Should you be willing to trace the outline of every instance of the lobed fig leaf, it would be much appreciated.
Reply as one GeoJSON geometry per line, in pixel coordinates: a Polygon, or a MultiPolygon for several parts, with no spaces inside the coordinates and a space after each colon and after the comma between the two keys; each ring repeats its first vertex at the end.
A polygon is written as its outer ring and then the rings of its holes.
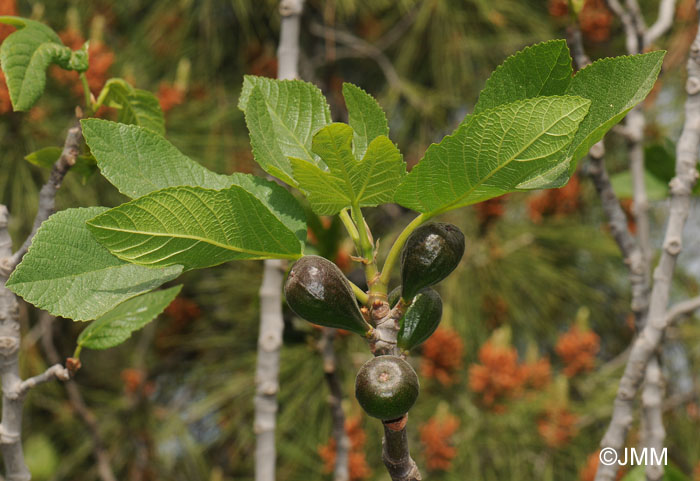
{"type": "Polygon", "coordinates": [[[309,255],[301,258],[293,266],[285,283],[284,290],[287,302],[293,311],[301,317],[312,323],[323,326],[345,329],[364,336],[372,328],[366,322],[360,311],[350,284],[342,272],[334,263],[320,256],[309,255]]]}
{"type": "Polygon", "coordinates": [[[373,358],[365,363],[358,372],[355,385],[355,395],[362,408],[371,416],[386,421],[400,418],[409,411],[414,404],[419,394],[419,383],[417,375],[411,366],[406,361],[395,356],[385,355],[373,358]]]}
{"type": "Polygon", "coordinates": [[[408,238],[402,252],[401,261],[402,297],[405,301],[412,299],[421,289],[438,283],[450,274],[460,262],[465,250],[465,238],[462,232],[456,226],[446,223],[427,223],[417,228],[408,238]]]}
{"type": "MultiPolygon", "coordinates": [[[[425,288],[417,293],[412,300],[410,305],[406,310],[400,321],[400,328],[397,340],[397,345],[403,350],[408,351],[416,347],[426,341],[433,333],[437,328],[441,320],[442,312],[442,301],[440,296],[433,288],[425,288]]],[[[402,287],[398,287],[389,294],[389,303],[393,306],[398,301],[402,287]]]]}

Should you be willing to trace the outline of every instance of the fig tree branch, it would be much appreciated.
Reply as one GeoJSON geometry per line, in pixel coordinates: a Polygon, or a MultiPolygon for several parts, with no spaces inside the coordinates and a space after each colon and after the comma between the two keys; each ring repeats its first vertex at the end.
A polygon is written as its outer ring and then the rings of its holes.
{"type": "MultiPolygon", "coordinates": [[[[696,167],[700,137],[700,35],[696,37],[690,49],[687,67],[688,77],[686,84],[685,122],[676,149],[676,174],[670,183],[670,210],[661,255],[653,276],[654,282],[651,294],[648,319],[640,334],[635,338],[625,370],[618,389],[611,421],[600,447],[610,447],[619,451],[623,448],[633,417],[633,401],[641,384],[647,364],[661,343],[667,324],[667,312],[671,283],[677,258],[682,249],[682,233],[689,212],[691,192],[697,180],[698,174],[696,167]]],[[[600,464],[595,481],[610,481],[615,478],[617,466],[604,466],[600,464]]]]}
{"type": "MultiPolygon", "coordinates": [[[[276,447],[275,442],[276,420],[278,407],[277,400],[280,351],[284,326],[282,308],[282,287],[284,279],[285,262],[280,260],[265,260],[264,265],[263,277],[260,289],[260,322],[256,366],[256,384],[254,426],[256,437],[255,464],[255,481],[274,481],[276,477],[276,447]]],[[[280,0],[279,11],[281,17],[278,53],[278,79],[298,79],[300,21],[303,10],[304,0],[280,0]]]]}
{"type": "MultiPolygon", "coordinates": [[[[12,270],[3,269],[0,273],[0,378],[2,389],[2,418],[0,422],[0,447],[4,461],[6,481],[29,481],[31,476],[24,460],[21,435],[22,431],[22,413],[24,397],[30,388],[56,377],[63,379],[69,377],[66,370],[60,366],[53,366],[38,376],[22,381],[19,372],[20,328],[18,303],[16,296],[4,286],[12,270]]],[[[8,231],[9,213],[5,205],[0,205],[0,260],[4,266],[9,266],[12,254],[12,242],[8,231]]]]}
{"type": "MultiPolygon", "coordinates": [[[[635,319],[635,323],[639,328],[645,323],[647,314],[649,286],[649,264],[650,254],[645,256],[642,245],[646,245],[649,251],[648,222],[642,227],[642,231],[646,230],[647,235],[640,235],[638,239],[634,238],[628,228],[626,217],[614,192],[604,162],[605,148],[602,139],[589,152],[589,171],[599,196],[612,233],[628,267],[632,294],[631,307],[635,319]]],[[[657,360],[648,366],[647,379],[642,398],[644,406],[642,413],[644,429],[642,435],[642,443],[647,444],[658,443],[658,435],[664,433],[660,407],[663,396],[663,388],[661,380],[661,373],[657,360]]],[[[634,191],[637,202],[643,201],[646,206],[646,191],[643,183],[644,179],[643,153],[640,139],[628,139],[633,173],[632,177],[641,177],[641,183],[635,178],[634,191]],[[641,169],[641,175],[634,168],[641,169]]],[[[567,30],[577,64],[579,69],[591,63],[584,50],[579,25],[573,25],[567,30]]],[[[636,110],[636,117],[629,123],[630,131],[638,132],[639,127],[643,129],[643,114],[636,110]]],[[[640,217],[648,219],[646,210],[636,211],[640,217]]]]}
{"type": "MultiPolygon", "coordinates": [[[[629,263],[631,280],[638,280],[632,283],[632,309],[634,313],[637,328],[641,329],[647,321],[652,252],[650,236],[649,208],[648,197],[646,192],[643,142],[645,120],[641,105],[637,105],[625,117],[625,129],[633,187],[633,207],[637,230],[636,240],[641,256],[641,262],[629,263]]],[[[662,376],[658,356],[651,359],[646,369],[642,398],[642,422],[641,445],[661,451],[665,433],[663,425],[661,406],[664,394],[662,376]]],[[[621,6],[617,0],[608,1],[611,10],[620,18],[624,28],[628,53],[633,54],[641,53],[647,45],[646,26],[642,13],[636,0],[626,0],[626,8],[621,6]]],[[[656,465],[647,465],[646,470],[647,481],[657,481],[663,477],[663,467],[656,465]]],[[[657,21],[654,35],[659,36],[666,32],[657,21]]],[[[671,28],[668,22],[666,29],[671,28]]]]}
{"type": "Polygon", "coordinates": [[[678,321],[681,317],[692,313],[700,308],[700,296],[679,302],[671,307],[667,312],[665,322],[668,327],[678,321]]]}
{"type": "Polygon", "coordinates": [[[310,23],[310,32],[314,35],[325,39],[330,38],[348,48],[344,51],[337,48],[334,60],[338,60],[344,58],[368,58],[373,60],[381,70],[390,87],[395,89],[415,108],[420,111],[425,111],[426,107],[424,101],[398,73],[390,60],[382,50],[382,49],[356,36],[349,32],[335,29],[315,23],[310,23]]]}
{"type": "MultiPolygon", "coordinates": [[[[71,379],[64,384],[72,409],[76,413],[87,429],[92,441],[92,447],[96,462],[98,475],[101,481],[117,481],[112,469],[110,459],[95,415],[89,408],[85,402],[78,385],[75,381],[71,379]]],[[[42,329],[41,344],[45,354],[49,362],[56,363],[60,362],[61,357],[56,349],[53,338],[53,327],[54,317],[43,310],[40,314],[39,321],[42,329]]]]}
{"type": "Polygon", "coordinates": [[[55,204],[55,196],[62,183],[62,182],[70,167],[74,165],[79,154],[82,137],[80,126],[81,125],[77,124],[68,130],[63,149],[59,158],[54,164],[50,173],[49,178],[40,191],[39,196],[39,204],[37,213],[35,217],[31,233],[27,238],[22,245],[12,256],[10,262],[10,270],[14,269],[19,263],[29,247],[34,236],[43,222],[54,212],[55,204]]]}
{"type": "Polygon", "coordinates": [[[384,431],[383,450],[383,461],[391,477],[392,481],[421,481],[422,477],[416,464],[410,456],[409,451],[406,429],[407,419],[408,415],[404,415],[400,420],[393,422],[383,422],[384,431]]]}
{"type": "Polygon", "coordinates": [[[648,28],[644,35],[644,45],[650,45],[671,28],[675,11],[676,0],[661,0],[659,4],[657,21],[648,28]]]}

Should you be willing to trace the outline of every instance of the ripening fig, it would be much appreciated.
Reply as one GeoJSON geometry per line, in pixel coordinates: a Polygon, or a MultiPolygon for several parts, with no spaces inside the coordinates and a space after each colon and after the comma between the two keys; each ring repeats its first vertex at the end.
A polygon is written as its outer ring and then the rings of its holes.
{"type": "Polygon", "coordinates": [[[456,226],[446,223],[428,223],[417,228],[408,238],[402,252],[401,262],[402,296],[403,300],[410,300],[422,289],[440,282],[452,272],[460,262],[465,250],[465,239],[463,234],[456,226]]]}
{"type": "MultiPolygon", "coordinates": [[[[413,349],[428,339],[437,328],[440,322],[442,314],[442,301],[440,296],[433,288],[424,288],[418,292],[411,302],[400,321],[400,329],[398,334],[397,343],[398,347],[406,351],[413,349]]],[[[399,286],[390,293],[388,299],[389,303],[392,307],[399,299],[401,287],[399,286]]]]}
{"type": "Polygon", "coordinates": [[[419,393],[419,382],[416,373],[408,363],[398,357],[389,355],[375,357],[364,364],[358,372],[355,385],[355,395],[362,408],[371,416],[385,421],[401,418],[414,405],[419,393]]]}
{"type": "Polygon", "coordinates": [[[287,302],[293,311],[301,317],[312,323],[324,326],[345,329],[364,336],[371,328],[364,319],[360,311],[350,284],[338,267],[330,261],[322,257],[310,255],[302,257],[293,266],[285,283],[284,290],[287,302]]]}

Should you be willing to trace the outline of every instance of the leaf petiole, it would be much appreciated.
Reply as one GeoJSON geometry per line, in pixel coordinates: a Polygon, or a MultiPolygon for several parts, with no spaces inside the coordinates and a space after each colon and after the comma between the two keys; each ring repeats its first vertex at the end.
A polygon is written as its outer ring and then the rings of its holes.
{"type": "Polygon", "coordinates": [[[392,271],[401,253],[403,247],[407,239],[414,230],[434,215],[424,213],[419,215],[405,227],[392,246],[387,256],[383,266],[381,274],[377,283],[378,287],[386,291],[389,283],[392,271]]]}
{"type": "Polygon", "coordinates": [[[365,258],[365,272],[368,285],[371,293],[381,293],[382,291],[375,288],[376,281],[378,277],[378,270],[375,262],[374,247],[370,239],[367,227],[359,205],[355,204],[351,209],[352,218],[359,232],[360,255],[365,258]]]}
{"type": "Polygon", "coordinates": [[[359,254],[361,253],[361,249],[359,233],[355,225],[349,215],[347,209],[342,209],[339,214],[339,216],[345,227],[348,234],[353,241],[359,254]]]}
{"type": "Polygon", "coordinates": [[[348,280],[355,295],[358,300],[364,305],[368,304],[369,299],[369,295],[365,292],[358,286],[352,282],[348,280]]]}
{"type": "Polygon", "coordinates": [[[88,80],[85,72],[80,72],[79,76],[81,81],[84,93],[85,101],[86,112],[86,116],[91,116],[96,111],[96,106],[93,102],[93,98],[90,90],[88,80]]]}

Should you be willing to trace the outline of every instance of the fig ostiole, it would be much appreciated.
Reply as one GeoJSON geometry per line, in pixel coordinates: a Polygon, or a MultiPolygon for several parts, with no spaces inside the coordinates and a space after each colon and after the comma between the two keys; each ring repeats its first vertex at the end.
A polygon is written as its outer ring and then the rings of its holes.
{"type": "Polygon", "coordinates": [[[458,265],[464,253],[465,247],[465,238],[462,232],[456,226],[446,223],[427,223],[414,230],[407,240],[402,252],[401,261],[402,299],[409,301],[422,289],[438,283],[450,274],[458,265]]]}
{"type": "Polygon", "coordinates": [[[362,408],[371,416],[386,421],[398,419],[405,415],[415,403],[419,393],[419,383],[417,375],[409,363],[398,357],[390,355],[384,355],[375,357],[366,362],[358,371],[355,384],[355,395],[362,408]]]}
{"type": "Polygon", "coordinates": [[[309,255],[301,258],[292,267],[285,283],[284,290],[287,303],[294,312],[309,322],[323,326],[344,329],[366,336],[372,328],[365,320],[361,312],[351,287],[341,270],[332,262],[320,256],[309,255]]]}

